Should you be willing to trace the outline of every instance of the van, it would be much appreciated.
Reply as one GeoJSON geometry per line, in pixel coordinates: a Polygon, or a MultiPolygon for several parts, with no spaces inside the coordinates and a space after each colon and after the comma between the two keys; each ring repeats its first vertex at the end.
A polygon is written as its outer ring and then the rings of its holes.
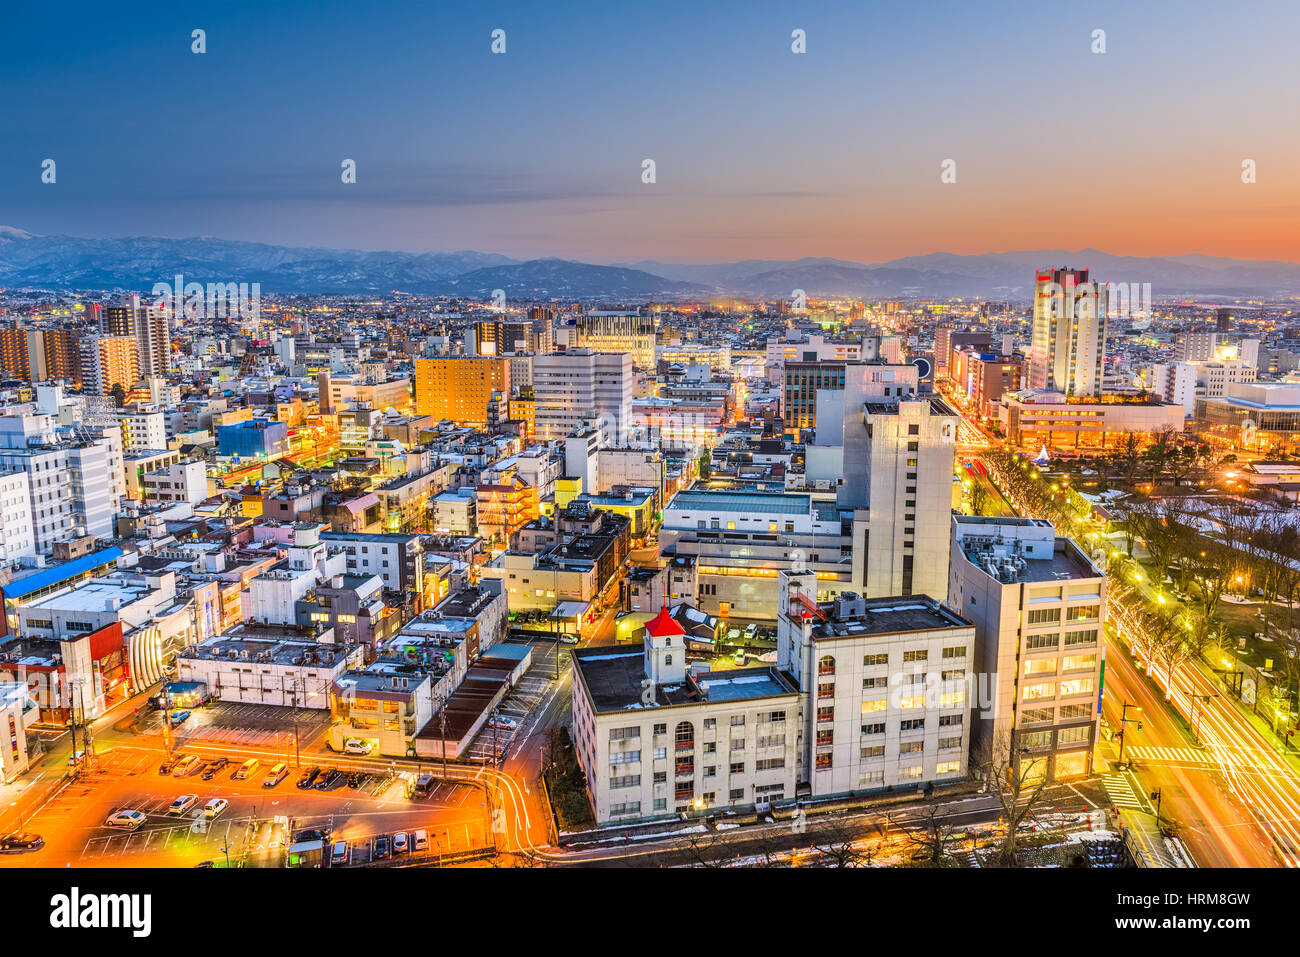
{"type": "Polygon", "coordinates": [[[273,766],[267,773],[266,777],[263,782],[263,787],[274,787],[280,783],[287,775],[288,768],[286,763],[282,762],[273,766]]]}
{"type": "Polygon", "coordinates": [[[348,845],[346,841],[335,842],[332,848],[330,859],[331,866],[341,866],[347,863],[348,851],[348,845]]]}
{"type": "Polygon", "coordinates": [[[419,777],[415,785],[413,792],[413,796],[417,798],[421,798],[429,796],[433,789],[435,784],[435,780],[432,774],[426,774],[419,777]]]}
{"type": "Polygon", "coordinates": [[[412,846],[413,852],[420,852],[428,849],[428,835],[426,830],[421,829],[414,832],[412,846]]]}
{"type": "Polygon", "coordinates": [[[235,780],[243,780],[248,778],[260,765],[259,759],[254,758],[250,758],[243,763],[236,771],[232,777],[235,780]]]}

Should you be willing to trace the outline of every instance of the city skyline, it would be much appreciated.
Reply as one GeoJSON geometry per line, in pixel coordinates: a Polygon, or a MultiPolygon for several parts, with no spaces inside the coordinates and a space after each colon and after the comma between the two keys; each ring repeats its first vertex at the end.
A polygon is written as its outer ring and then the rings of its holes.
{"type": "Polygon", "coordinates": [[[254,12],[246,3],[183,10],[145,3],[130,15],[73,4],[81,29],[72,31],[23,4],[11,12],[9,124],[0,136],[0,197],[6,221],[41,234],[214,236],[287,245],[413,251],[481,248],[517,258],[689,262],[824,256],[872,263],[942,250],[963,254],[1015,249],[1100,247],[1124,255],[1200,254],[1300,261],[1300,187],[1284,172],[1298,145],[1285,88],[1265,80],[1285,67],[1299,14],[1278,3],[1247,17],[1205,4],[1128,9],[1109,2],[1053,15],[1026,3],[1005,3],[994,13],[946,3],[936,10],[877,10],[836,3],[812,12],[775,4],[726,6],[705,13],[680,3],[632,13],[581,3],[559,18],[509,3],[487,12],[402,11],[382,2],[366,20],[337,29],[350,7],[335,2],[254,12]],[[205,29],[206,54],[190,52],[194,28],[205,29]],[[340,182],[345,158],[357,162],[356,183],[340,182]],[[494,29],[506,30],[504,55],[490,52],[494,29]],[[56,183],[40,181],[46,158],[57,161],[56,183]],[[655,159],[656,182],[641,182],[643,159],[655,159]],[[941,165],[956,161],[956,183],[940,182],[941,165]],[[1242,162],[1254,160],[1258,179],[1242,183],[1242,162]],[[1092,53],[1096,29],[1106,30],[1106,53],[1092,53]],[[791,52],[795,29],[804,31],[807,53],[791,52]],[[102,69],[110,62],[138,63],[139,70],[102,69]]]}

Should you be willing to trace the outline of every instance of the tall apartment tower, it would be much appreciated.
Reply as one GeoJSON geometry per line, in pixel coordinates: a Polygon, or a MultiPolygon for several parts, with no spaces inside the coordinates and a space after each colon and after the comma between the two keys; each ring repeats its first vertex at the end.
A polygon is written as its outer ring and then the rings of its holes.
{"type": "Polygon", "coordinates": [[[494,394],[500,392],[508,396],[511,388],[510,363],[506,358],[471,356],[430,357],[414,359],[414,385],[416,414],[423,416],[433,416],[480,429],[488,423],[488,406],[494,394]]]}
{"type": "Polygon", "coordinates": [[[629,428],[634,385],[633,356],[627,352],[597,352],[587,348],[534,357],[535,436],[542,441],[566,437],[585,422],[594,420],[603,446],[619,444],[629,428]]]}
{"type": "Polygon", "coordinates": [[[155,306],[142,304],[138,295],[132,295],[130,303],[106,307],[103,311],[102,331],[111,336],[130,336],[136,339],[139,373],[143,377],[166,377],[171,365],[171,337],[167,314],[155,306]]]}
{"type": "Polygon", "coordinates": [[[1108,324],[1109,294],[1107,285],[1089,281],[1088,269],[1058,268],[1037,272],[1033,308],[1032,338],[1029,359],[1031,388],[1046,389],[1078,396],[1091,396],[1100,394],[1108,324]]]}
{"type": "Polygon", "coordinates": [[[110,395],[115,385],[121,385],[125,392],[140,378],[137,341],[131,336],[100,335],[92,332],[80,341],[79,346],[82,390],[87,394],[110,395]]]}
{"type": "Polygon", "coordinates": [[[974,674],[996,678],[983,684],[972,702],[972,751],[976,761],[1003,768],[1014,762],[1025,779],[1066,779],[1091,774],[1104,663],[1105,575],[1070,539],[1057,537],[1050,522],[1040,519],[953,515],[948,607],[975,625],[974,674]]]}
{"type": "Polygon", "coordinates": [[[23,329],[15,327],[0,329],[0,370],[6,376],[33,383],[54,380],[63,380],[75,386],[81,386],[82,374],[77,335],[70,329],[23,329]]]}

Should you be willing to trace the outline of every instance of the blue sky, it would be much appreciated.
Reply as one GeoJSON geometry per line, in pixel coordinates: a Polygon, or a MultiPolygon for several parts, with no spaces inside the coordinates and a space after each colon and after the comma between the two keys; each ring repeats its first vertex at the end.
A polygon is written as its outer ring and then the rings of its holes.
{"type": "Polygon", "coordinates": [[[1138,255],[1180,251],[1300,260],[1300,134],[1294,49],[1300,5],[1179,3],[638,3],[176,2],[42,4],[9,0],[0,11],[0,222],[40,232],[79,235],[209,235],[286,244],[409,250],[476,248],[522,257],[554,255],[600,261],[778,258],[823,255],[872,261],[937,250],[964,252],[1089,245],[1138,255]],[[1240,162],[1249,156],[1259,163],[1258,183],[1240,184],[1240,162]],[[190,53],[191,29],[207,30],[207,54],[190,53]],[[940,184],[939,165],[956,159],[958,183],[940,184]],[[342,159],[357,161],[357,184],[340,183],[342,159]],[[57,161],[57,184],[40,183],[40,162],[57,161]],[[507,54],[490,53],[492,29],[506,30],[507,54]],[[792,29],[806,30],[808,53],[791,54],[792,29]],[[640,183],[641,160],[656,161],[658,183],[640,183]],[[1106,29],[1107,54],[1089,51],[1095,28],[1106,29]]]}

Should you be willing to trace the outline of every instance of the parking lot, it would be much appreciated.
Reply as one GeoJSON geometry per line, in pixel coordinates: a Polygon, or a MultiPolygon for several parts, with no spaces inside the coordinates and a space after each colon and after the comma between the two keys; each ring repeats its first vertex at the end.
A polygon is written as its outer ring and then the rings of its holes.
{"type": "MultiPolygon", "coordinates": [[[[231,702],[216,702],[209,705],[192,709],[189,718],[172,728],[172,739],[177,747],[186,742],[221,743],[265,747],[293,747],[294,709],[282,707],[231,702]]],[[[326,732],[330,720],[328,711],[313,709],[298,709],[296,716],[299,740],[304,747],[326,732]]],[[[150,710],[139,715],[136,723],[139,732],[162,734],[165,711],[150,710]]]]}
{"type": "MultiPolygon", "coordinates": [[[[37,852],[0,859],[0,866],[194,866],[204,861],[261,866],[282,865],[285,836],[289,829],[320,828],[329,832],[333,841],[348,841],[358,864],[369,863],[374,836],[425,830],[436,854],[456,853],[492,844],[482,789],[468,785],[441,781],[426,798],[408,800],[401,780],[378,769],[352,787],[345,785],[333,790],[297,789],[298,768],[271,789],[262,786],[271,757],[246,781],[231,778],[246,755],[232,754],[230,763],[208,781],[197,770],[181,778],[157,773],[164,755],[159,751],[120,747],[101,757],[99,770],[72,784],[26,822],[23,828],[44,835],[47,847],[37,852]],[[108,816],[123,809],[143,813],[145,821],[135,830],[105,826],[108,816]],[[168,812],[173,802],[184,794],[195,794],[195,802],[178,815],[168,812]],[[227,805],[211,820],[203,812],[203,805],[215,798],[225,799],[227,805]]],[[[205,749],[202,757],[215,757],[217,751],[205,749]]]]}

